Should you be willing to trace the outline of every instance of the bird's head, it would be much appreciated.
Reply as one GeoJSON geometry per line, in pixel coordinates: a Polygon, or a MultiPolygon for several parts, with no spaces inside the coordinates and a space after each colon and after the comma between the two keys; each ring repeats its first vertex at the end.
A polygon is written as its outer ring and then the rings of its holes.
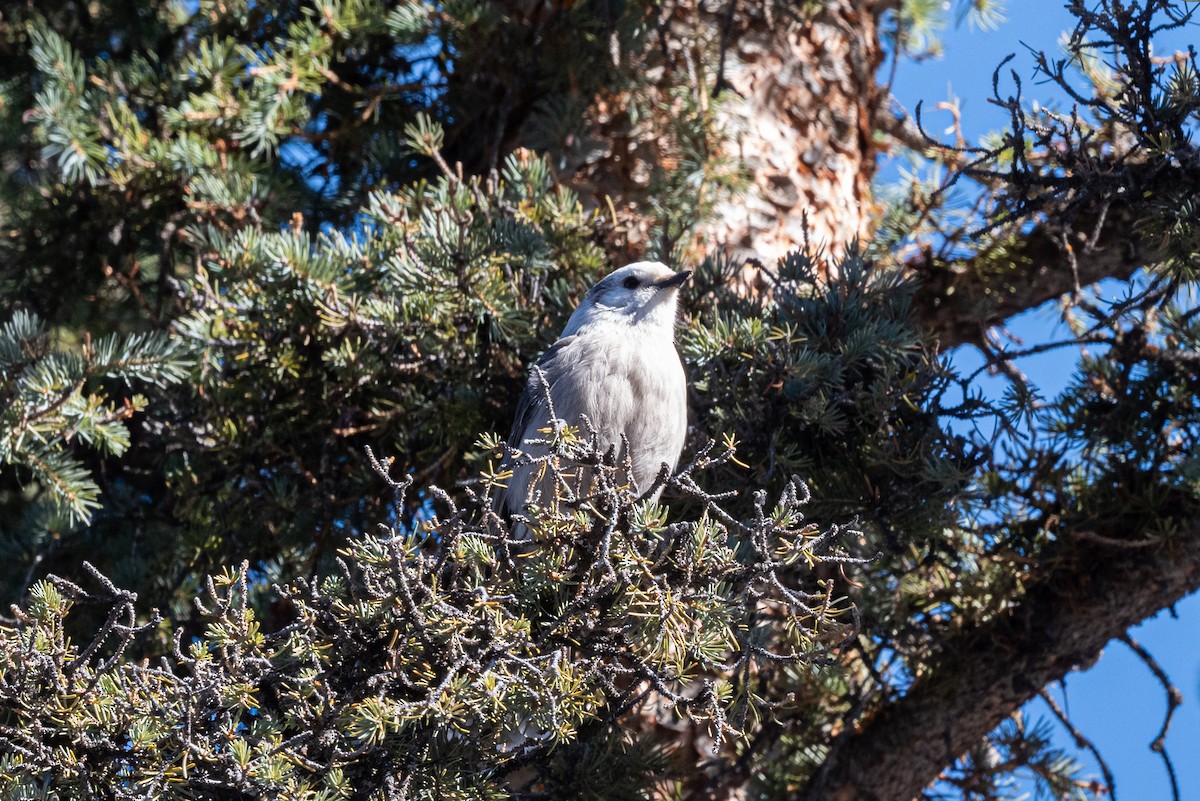
{"type": "Polygon", "coordinates": [[[673,332],[677,312],[678,290],[691,276],[691,271],[676,272],[659,262],[636,262],[613,271],[594,285],[569,320],[562,336],[568,336],[592,325],[603,324],[625,325],[643,327],[662,327],[668,332],[673,332]]]}

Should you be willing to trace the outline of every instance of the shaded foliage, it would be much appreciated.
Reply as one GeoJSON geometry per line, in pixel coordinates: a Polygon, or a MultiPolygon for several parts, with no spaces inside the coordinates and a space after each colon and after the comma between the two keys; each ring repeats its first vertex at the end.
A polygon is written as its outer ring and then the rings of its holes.
{"type": "MultiPolygon", "coordinates": [[[[622,466],[605,462],[596,442],[566,430],[542,460],[562,483],[569,464],[590,465],[589,497],[540,519],[530,539],[515,541],[491,511],[490,481],[462,507],[434,488],[438,514],[407,533],[388,528],[348,544],[331,575],[275,587],[291,623],[268,632],[249,602],[254,575],[246,565],[209,579],[196,603],[202,636],[175,636],[171,653],[152,664],[124,660],[127,651],[164,621],[157,615],[139,626],[134,594],[119,589],[88,564],[94,592],[56,576],[35,584],[15,626],[0,631],[0,737],[4,797],[37,797],[47,787],[59,798],[275,797],[296,799],[502,797],[536,783],[542,792],[578,798],[604,780],[615,797],[637,797],[646,784],[670,778],[653,737],[620,734],[615,724],[655,709],[667,719],[682,717],[708,727],[716,741],[741,734],[751,718],[771,713],[758,687],[789,668],[826,664],[828,650],[854,628],[828,585],[815,595],[791,586],[787,575],[843,558],[836,550],[839,529],[805,521],[807,489],[794,480],[771,508],[756,494],[753,518],[735,520],[693,482],[694,473],[729,462],[733,453],[699,457],[669,483],[704,507],[699,519],[667,524],[665,511],[628,495],[622,466]],[[67,638],[68,618],[78,605],[96,605],[108,619],[82,647],[67,638]]],[[[413,480],[392,481],[376,461],[402,506],[413,480]]]]}

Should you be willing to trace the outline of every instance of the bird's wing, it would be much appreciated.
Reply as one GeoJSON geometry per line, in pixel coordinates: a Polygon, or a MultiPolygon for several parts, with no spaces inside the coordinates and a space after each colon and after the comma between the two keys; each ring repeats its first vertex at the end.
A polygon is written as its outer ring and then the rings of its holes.
{"type": "MultiPolygon", "coordinates": [[[[513,427],[507,442],[513,448],[522,448],[531,425],[543,425],[547,414],[545,392],[540,378],[535,370],[531,370],[524,390],[518,402],[513,427]]],[[[570,345],[577,337],[569,336],[558,339],[541,357],[537,363],[551,387],[561,375],[566,360],[570,358],[568,351],[570,345]]],[[[517,485],[499,489],[494,499],[493,508],[506,518],[510,512],[519,511],[528,488],[519,485],[529,479],[521,477],[522,470],[517,468],[511,480],[517,485]]]]}
{"type": "MultiPolygon", "coordinates": [[[[531,370],[524,390],[518,402],[512,430],[508,439],[508,445],[520,449],[526,436],[526,431],[531,423],[539,422],[546,409],[545,389],[536,371],[531,370]]],[[[558,339],[541,357],[536,365],[541,371],[552,388],[556,377],[561,374],[562,362],[571,343],[576,340],[576,336],[569,336],[558,339]]]]}

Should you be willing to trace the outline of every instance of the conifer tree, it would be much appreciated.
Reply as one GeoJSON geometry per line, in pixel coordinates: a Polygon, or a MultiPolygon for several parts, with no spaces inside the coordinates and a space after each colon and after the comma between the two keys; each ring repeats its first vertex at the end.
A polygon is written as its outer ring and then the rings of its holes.
{"type": "MultiPolygon", "coordinates": [[[[893,112],[881,64],[934,51],[942,3],[857,0],[728,3],[480,2],[99,0],[10,5],[0,17],[0,552],[0,593],[13,610],[0,621],[0,796],[16,798],[958,798],[987,801],[1016,797],[1020,777],[1054,798],[1090,799],[1115,791],[1112,775],[1091,776],[1022,705],[1139,622],[1200,587],[1200,316],[1194,298],[1200,247],[1200,81],[1195,52],[1157,54],[1160,33],[1196,29],[1193,4],[1167,1],[1068,3],[1078,22],[1061,55],[1025,55],[997,68],[994,97],[1012,124],[979,142],[928,136],[927,114],[893,112]],[[678,337],[690,380],[690,444],[657,505],[637,500],[585,429],[549,430],[545,469],[560,473],[560,496],[527,513],[531,542],[514,543],[490,499],[506,478],[504,438],[527,371],[591,282],[631,256],[695,268],[678,337]],[[1028,349],[1002,339],[1005,320],[1054,299],[1069,333],[1035,349],[1078,353],[1067,390],[1044,398],[1018,368],[1028,349]],[[881,148],[907,149],[943,178],[876,189],[875,159],[881,148]],[[955,346],[980,350],[985,368],[963,374],[946,355],[955,346]],[[1066,107],[1042,101],[1030,73],[1069,96],[1066,107]],[[1117,303],[1091,289],[1102,278],[1125,285],[1117,303]],[[983,369],[1005,380],[1004,393],[983,392],[983,369]]],[[[962,0],[952,9],[981,25],[999,22],[999,3],[962,0]]]]}

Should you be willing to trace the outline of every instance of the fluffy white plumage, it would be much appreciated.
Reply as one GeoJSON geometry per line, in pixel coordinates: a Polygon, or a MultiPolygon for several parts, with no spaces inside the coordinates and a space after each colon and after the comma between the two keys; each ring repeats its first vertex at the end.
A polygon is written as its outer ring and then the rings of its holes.
{"type": "MultiPolygon", "coordinates": [[[[601,448],[621,447],[622,435],[628,441],[633,469],[631,477],[639,493],[650,487],[664,463],[674,470],[683,446],[687,428],[686,381],[674,339],[679,288],[691,275],[690,271],[675,272],[659,262],[638,262],[615,270],[595,284],[569,319],[558,341],[544,354],[531,374],[519,404],[509,444],[537,457],[547,450],[527,441],[546,438],[539,430],[551,425],[542,380],[547,381],[555,416],[570,425],[581,426],[584,414],[599,433],[601,448]]],[[[539,469],[536,464],[517,465],[497,505],[512,514],[523,511],[539,469]]],[[[547,474],[538,486],[542,500],[552,495],[547,474]]]]}

